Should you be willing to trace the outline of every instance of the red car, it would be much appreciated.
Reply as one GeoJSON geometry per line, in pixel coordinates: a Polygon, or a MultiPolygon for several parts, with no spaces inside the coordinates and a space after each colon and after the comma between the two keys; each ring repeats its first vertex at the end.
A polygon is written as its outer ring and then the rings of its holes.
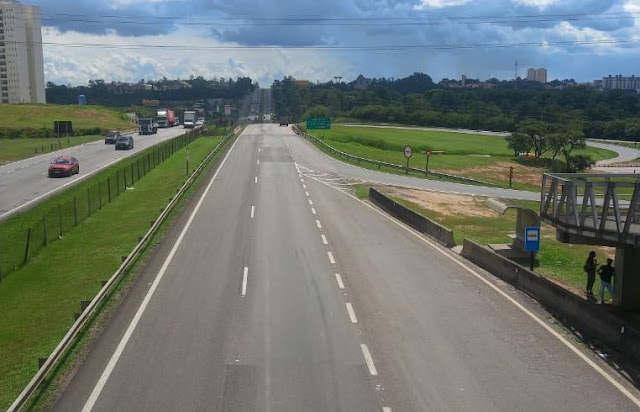
{"type": "Polygon", "coordinates": [[[48,171],[48,177],[66,176],[70,176],[79,173],[79,163],[77,159],[71,156],[59,156],[52,161],[49,166],[48,171]]]}

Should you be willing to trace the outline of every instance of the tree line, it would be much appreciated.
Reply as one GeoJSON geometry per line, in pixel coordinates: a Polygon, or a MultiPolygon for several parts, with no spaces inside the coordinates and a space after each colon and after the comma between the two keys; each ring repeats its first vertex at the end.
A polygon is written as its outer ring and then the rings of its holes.
{"type": "Polygon", "coordinates": [[[493,79],[476,88],[447,88],[448,80],[436,85],[427,74],[417,73],[402,79],[371,79],[365,87],[357,80],[350,83],[301,84],[291,77],[274,81],[272,88],[277,115],[288,116],[295,122],[310,117],[327,116],[348,118],[365,122],[401,123],[425,126],[450,127],[514,132],[523,121],[534,120],[554,126],[570,125],[583,133],[584,137],[640,141],[640,99],[637,94],[623,90],[599,91],[592,87],[578,85],[554,88],[526,80],[500,81],[493,79]]]}
{"type": "Polygon", "coordinates": [[[236,101],[241,99],[254,90],[257,86],[249,77],[243,77],[235,79],[224,79],[224,78],[208,80],[200,76],[181,81],[188,84],[192,87],[184,87],[173,90],[165,89],[166,87],[179,81],[164,78],[156,81],[139,80],[138,85],[150,85],[154,89],[148,90],[137,89],[130,87],[119,87],[114,83],[107,83],[102,80],[90,80],[87,86],[75,86],[59,85],[49,81],[46,86],[46,98],[48,103],[57,104],[78,104],[78,95],[85,95],[89,104],[96,104],[111,107],[123,107],[140,105],[143,99],[158,100],[165,104],[169,102],[193,102],[204,99],[219,98],[236,101]]]}

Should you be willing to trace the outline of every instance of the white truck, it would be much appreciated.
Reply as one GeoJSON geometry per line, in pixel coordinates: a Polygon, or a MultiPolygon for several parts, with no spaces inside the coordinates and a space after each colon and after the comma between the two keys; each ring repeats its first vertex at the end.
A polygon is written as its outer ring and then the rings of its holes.
{"type": "Polygon", "coordinates": [[[183,121],[183,127],[186,128],[194,128],[196,124],[196,112],[194,111],[186,111],[184,112],[183,121]]]}

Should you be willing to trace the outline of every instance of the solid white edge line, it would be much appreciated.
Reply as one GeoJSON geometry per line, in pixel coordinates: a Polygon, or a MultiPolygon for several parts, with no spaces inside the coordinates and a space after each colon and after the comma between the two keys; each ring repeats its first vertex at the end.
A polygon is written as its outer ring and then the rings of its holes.
{"type": "Polygon", "coordinates": [[[145,310],[159,283],[163,277],[177,250],[183,240],[212,185],[240,138],[237,138],[210,181],[176,241],[146,295],[115,350],[89,397],[83,407],[82,412],[87,412],[91,411],[111,374],[141,318],[145,310]]]}
{"type": "Polygon", "coordinates": [[[316,224],[319,229],[322,229],[322,227],[321,223],[317,218],[316,220],[316,224]]]}
{"type": "Polygon", "coordinates": [[[247,289],[248,273],[248,267],[244,267],[243,272],[242,286],[241,290],[241,294],[242,296],[246,296],[247,289]]]}
{"type": "Polygon", "coordinates": [[[352,305],[350,302],[346,302],[345,304],[351,322],[355,324],[358,323],[356,315],[352,305]]]}
{"type": "Polygon", "coordinates": [[[368,368],[370,375],[375,376],[377,376],[378,373],[367,345],[365,344],[360,344],[361,350],[363,354],[365,361],[366,364],[368,368]]]}
{"type": "Polygon", "coordinates": [[[321,234],[321,237],[324,245],[328,245],[328,241],[325,235],[323,234],[321,234]]]}
{"type": "Polygon", "coordinates": [[[333,255],[331,251],[329,251],[327,252],[329,260],[331,264],[335,264],[335,260],[333,255]]]}
{"type": "Polygon", "coordinates": [[[344,289],[345,287],[345,286],[342,279],[341,275],[338,273],[336,273],[335,276],[339,289],[344,289]]]}
{"type": "Polygon", "coordinates": [[[606,371],[590,359],[575,346],[536,315],[482,276],[469,266],[451,256],[447,250],[442,250],[440,246],[430,241],[420,234],[404,224],[354,196],[331,186],[318,179],[313,179],[318,182],[339,192],[357,201],[367,207],[404,229],[432,247],[443,255],[451,260],[502,296],[527,315],[546,330],[597,372],[606,380],[622,393],[637,406],[640,407],[640,399],[633,394],[621,384],[617,381],[606,371]]]}
{"type": "Polygon", "coordinates": [[[255,207],[253,204],[251,207],[251,219],[253,219],[255,215],[255,207]]]}

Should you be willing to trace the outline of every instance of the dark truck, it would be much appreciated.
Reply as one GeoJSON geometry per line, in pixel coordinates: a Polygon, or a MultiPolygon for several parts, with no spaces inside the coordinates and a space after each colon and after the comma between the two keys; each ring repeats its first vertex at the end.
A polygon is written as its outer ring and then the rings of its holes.
{"type": "Polygon", "coordinates": [[[288,120],[288,116],[283,116],[279,118],[279,126],[287,126],[287,128],[289,124],[288,120]]]}
{"type": "Polygon", "coordinates": [[[142,118],[138,120],[139,128],[139,134],[142,135],[153,134],[157,133],[158,127],[157,123],[151,118],[142,118]]]}

